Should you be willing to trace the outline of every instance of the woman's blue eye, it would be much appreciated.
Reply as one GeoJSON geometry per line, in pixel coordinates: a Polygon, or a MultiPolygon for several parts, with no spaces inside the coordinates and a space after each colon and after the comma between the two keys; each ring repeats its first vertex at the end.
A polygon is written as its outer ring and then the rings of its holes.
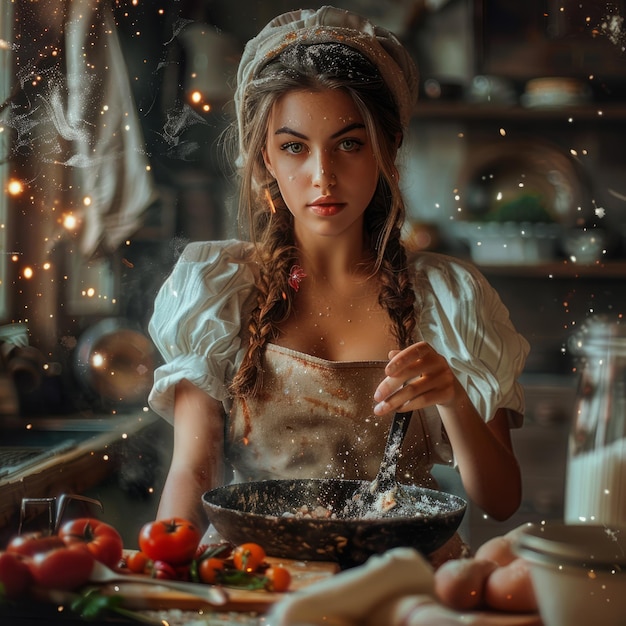
{"type": "Polygon", "coordinates": [[[343,140],[342,139],[340,146],[342,150],[348,151],[352,151],[358,149],[364,144],[356,139],[348,138],[343,140]]]}
{"type": "Polygon", "coordinates": [[[294,154],[300,154],[304,148],[302,144],[298,142],[290,142],[281,146],[281,150],[285,150],[294,154]]]}

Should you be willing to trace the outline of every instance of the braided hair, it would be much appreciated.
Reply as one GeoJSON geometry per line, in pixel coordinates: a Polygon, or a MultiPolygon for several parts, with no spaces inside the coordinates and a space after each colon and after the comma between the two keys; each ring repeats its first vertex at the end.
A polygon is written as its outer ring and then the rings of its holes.
{"type": "Polygon", "coordinates": [[[405,207],[399,187],[395,159],[403,131],[395,101],[375,66],[357,51],[346,45],[334,43],[294,44],[269,62],[248,85],[240,109],[241,137],[236,137],[237,127],[233,125],[231,138],[240,150],[239,164],[241,180],[239,203],[240,226],[248,228],[248,236],[255,245],[255,260],[259,269],[256,304],[252,312],[248,328],[248,346],[240,367],[230,386],[231,394],[242,396],[258,393],[262,384],[264,348],[277,337],[280,324],[288,318],[292,309],[294,291],[288,287],[289,269],[299,260],[293,232],[293,218],[282,198],[276,181],[267,172],[262,154],[271,110],[278,98],[288,91],[307,89],[314,90],[341,89],[350,94],[363,117],[377,157],[380,173],[375,193],[364,215],[366,235],[375,259],[371,267],[380,281],[379,302],[391,318],[393,334],[400,349],[413,343],[416,324],[415,295],[407,267],[407,256],[401,240],[401,229],[405,216],[405,207]]]}

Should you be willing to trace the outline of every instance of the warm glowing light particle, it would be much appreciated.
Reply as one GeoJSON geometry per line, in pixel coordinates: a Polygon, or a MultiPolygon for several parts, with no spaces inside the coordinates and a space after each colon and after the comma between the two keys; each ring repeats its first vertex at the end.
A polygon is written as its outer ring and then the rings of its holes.
{"type": "Polygon", "coordinates": [[[68,230],[72,230],[76,228],[78,223],[78,222],[75,216],[71,214],[67,214],[63,216],[63,226],[68,230]]]}
{"type": "Polygon", "coordinates": [[[16,179],[10,179],[7,185],[7,190],[9,194],[14,196],[20,194],[24,191],[24,187],[22,182],[16,179]]]}
{"type": "Polygon", "coordinates": [[[202,95],[199,91],[195,91],[190,94],[190,98],[193,103],[200,103],[202,100],[202,95]]]}
{"type": "Polygon", "coordinates": [[[33,277],[34,273],[33,268],[28,266],[23,269],[22,275],[23,273],[24,278],[29,279],[33,277]]]}
{"type": "Polygon", "coordinates": [[[92,202],[92,200],[90,196],[85,196],[83,199],[83,205],[86,206],[90,206],[92,202]]]}

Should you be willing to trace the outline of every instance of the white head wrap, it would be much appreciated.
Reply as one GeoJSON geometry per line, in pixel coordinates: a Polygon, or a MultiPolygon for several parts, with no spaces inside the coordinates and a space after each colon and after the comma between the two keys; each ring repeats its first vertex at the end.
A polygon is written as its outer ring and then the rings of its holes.
{"type": "Polygon", "coordinates": [[[262,68],[285,49],[294,44],[341,43],[357,50],[375,65],[391,91],[398,107],[403,128],[407,128],[417,96],[418,75],[416,65],[408,52],[393,33],[372,23],[359,15],[329,6],[325,6],[317,10],[300,10],[286,13],[275,18],[262,29],[259,34],[247,43],[239,65],[235,101],[238,116],[247,85],[256,77],[262,68]]]}

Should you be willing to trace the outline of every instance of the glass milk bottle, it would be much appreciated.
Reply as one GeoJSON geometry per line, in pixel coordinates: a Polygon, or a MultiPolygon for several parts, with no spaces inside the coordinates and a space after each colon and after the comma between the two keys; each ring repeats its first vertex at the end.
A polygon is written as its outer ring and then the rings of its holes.
{"type": "Polygon", "coordinates": [[[626,324],[611,323],[601,318],[592,318],[581,333],[572,338],[573,347],[579,353],[581,369],[574,419],[570,432],[566,481],[564,518],[566,523],[584,523],[626,525],[626,324]]]}

